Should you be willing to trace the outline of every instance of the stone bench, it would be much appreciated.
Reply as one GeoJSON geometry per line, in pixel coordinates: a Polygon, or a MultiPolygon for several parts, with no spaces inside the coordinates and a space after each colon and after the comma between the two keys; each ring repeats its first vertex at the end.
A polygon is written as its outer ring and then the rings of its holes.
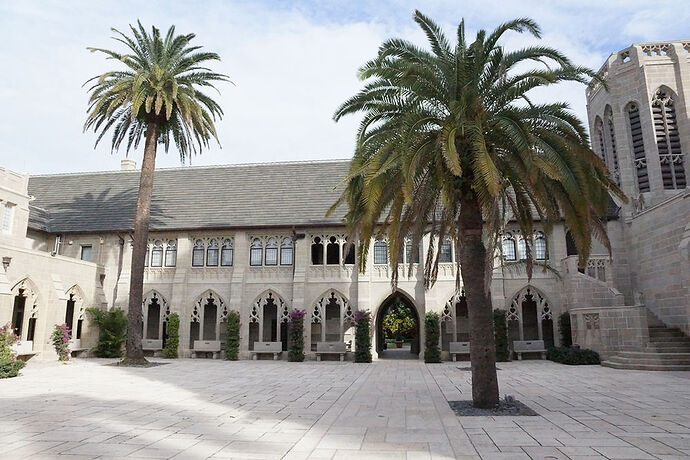
{"type": "Polygon", "coordinates": [[[542,359],[545,359],[545,355],[546,351],[545,346],[543,340],[532,340],[528,341],[513,341],[513,351],[518,355],[518,360],[522,360],[522,353],[540,353],[542,359]]]}
{"type": "Polygon", "coordinates": [[[340,361],[344,361],[345,356],[347,352],[347,348],[345,342],[317,342],[316,357],[317,361],[321,361],[321,355],[335,354],[339,355],[340,361]]]}
{"type": "Polygon", "coordinates": [[[197,352],[212,353],[213,355],[213,359],[218,359],[221,348],[221,343],[218,341],[194,340],[194,346],[192,352],[192,358],[196,358],[197,352]]]}
{"type": "Polygon", "coordinates": [[[254,349],[250,350],[250,354],[253,360],[257,360],[259,354],[273,354],[273,360],[277,360],[282,353],[282,342],[260,342],[256,341],[258,342],[254,342],[254,349]]]}
{"type": "Polygon", "coordinates": [[[153,352],[153,356],[156,357],[156,354],[162,352],[163,346],[162,339],[144,339],[142,342],[143,351],[149,351],[153,352]]]}
{"type": "Polygon", "coordinates": [[[72,339],[69,341],[70,357],[77,357],[83,354],[86,355],[89,349],[86,347],[82,347],[80,339],[72,339]]]}
{"type": "Polygon", "coordinates": [[[453,361],[455,362],[458,354],[465,354],[470,355],[470,342],[449,342],[449,351],[453,361]]]}
{"type": "Polygon", "coordinates": [[[11,348],[14,352],[16,354],[16,358],[23,361],[27,361],[39,353],[33,351],[33,341],[22,341],[24,342],[19,342],[11,346],[11,348]]]}

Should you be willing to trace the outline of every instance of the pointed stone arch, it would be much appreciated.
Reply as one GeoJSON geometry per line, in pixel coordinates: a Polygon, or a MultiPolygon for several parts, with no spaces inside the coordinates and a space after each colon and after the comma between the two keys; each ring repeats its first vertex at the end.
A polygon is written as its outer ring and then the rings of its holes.
{"type": "Polygon", "coordinates": [[[441,349],[445,351],[449,351],[451,342],[470,342],[469,313],[468,306],[464,288],[461,288],[452,295],[445,303],[440,316],[441,322],[441,349]]]}
{"type": "Polygon", "coordinates": [[[71,349],[81,348],[80,341],[82,333],[82,327],[84,323],[85,309],[84,301],[85,295],[83,291],[78,284],[75,284],[64,292],[68,300],[65,303],[65,322],[71,331],[71,349]]]}
{"type": "Polygon", "coordinates": [[[336,289],[328,289],[316,298],[311,307],[310,318],[310,327],[311,345],[312,351],[316,351],[316,344],[319,342],[344,342],[348,330],[354,325],[354,311],[347,297],[336,289]],[[337,308],[337,314],[334,314],[334,308],[337,308]]]}
{"type": "Polygon", "coordinates": [[[519,340],[543,340],[547,348],[554,345],[553,315],[551,303],[546,295],[541,290],[530,284],[529,284],[514,293],[508,306],[507,314],[509,337],[510,341],[519,340]]]}
{"type": "Polygon", "coordinates": [[[290,306],[283,296],[273,289],[267,289],[257,296],[251,304],[248,329],[249,345],[250,350],[254,350],[254,342],[281,342],[283,350],[287,350],[287,325],[289,318],[290,306]]]}
{"type": "Polygon", "coordinates": [[[142,303],[143,325],[143,339],[148,340],[159,340],[163,341],[165,338],[165,325],[170,313],[170,308],[166,299],[159,291],[152,289],[145,294],[142,303]]]}
{"type": "Polygon", "coordinates": [[[16,334],[20,337],[20,342],[23,342],[22,349],[28,351],[32,351],[36,325],[39,312],[39,292],[35,283],[27,276],[18,281],[12,288],[11,291],[13,295],[13,306],[11,320],[11,326],[16,334]]]}
{"type": "Polygon", "coordinates": [[[385,346],[385,335],[383,325],[384,319],[389,308],[397,302],[401,302],[407,305],[411,310],[413,314],[413,320],[415,323],[415,337],[412,342],[410,352],[417,359],[420,355],[420,345],[423,339],[421,324],[424,313],[422,309],[416,303],[414,297],[402,289],[399,288],[391,292],[378,303],[378,307],[374,313],[374,333],[375,339],[374,348],[380,359],[385,346]]]}
{"type": "Polygon", "coordinates": [[[193,348],[194,340],[211,341],[215,341],[219,340],[221,323],[227,317],[228,311],[228,305],[222,297],[217,292],[212,289],[207,289],[197,297],[193,304],[190,319],[190,348],[193,348]]]}

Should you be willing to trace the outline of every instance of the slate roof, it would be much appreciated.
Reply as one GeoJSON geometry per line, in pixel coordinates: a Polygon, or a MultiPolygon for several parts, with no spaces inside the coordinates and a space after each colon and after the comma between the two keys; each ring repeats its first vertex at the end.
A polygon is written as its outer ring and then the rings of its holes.
{"type": "MultiPolygon", "coordinates": [[[[334,160],[330,161],[294,162],[158,169],[155,174],[150,226],[152,230],[310,226],[325,225],[341,225],[346,211],[344,206],[327,219],[324,214],[338,198],[343,186],[338,184],[349,170],[349,160],[334,160]]],[[[123,231],[132,230],[140,171],[112,171],[104,172],[31,176],[29,180],[29,194],[35,197],[30,208],[29,226],[34,229],[56,233],[123,231]]]]}

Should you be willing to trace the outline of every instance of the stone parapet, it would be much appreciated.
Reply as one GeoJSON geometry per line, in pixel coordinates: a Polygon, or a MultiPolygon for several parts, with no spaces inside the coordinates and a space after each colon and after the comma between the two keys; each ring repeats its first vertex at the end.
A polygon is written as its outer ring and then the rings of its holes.
{"type": "Polygon", "coordinates": [[[635,306],[620,306],[579,308],[569,309],[573,342],[583,348],[587,348],[597,351],[604,359],[618,352],[625,351],[639,351],[645,349],[649,341],[648,316],[647,308],[642,305],[635,306]]]}

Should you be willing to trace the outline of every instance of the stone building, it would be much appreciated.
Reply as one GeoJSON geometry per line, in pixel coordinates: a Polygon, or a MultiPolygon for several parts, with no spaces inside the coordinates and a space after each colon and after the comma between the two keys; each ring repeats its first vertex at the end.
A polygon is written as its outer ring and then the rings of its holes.
{"type": "MultiPolygon", "coordinates": [[[[248,358],[257,343],[272,342],[286,348],[286,318],[292,308],[307,309],[306,348],[311,359],[319,342],[351,343],[353,312],[369,308],[374,316],[374,355],[383,350],[382,321],[387,308],[400,301],[411,307],[419,324],[426,311],[437,311],[442,317],[442,347],[446,359],[452,343],[469,341],[467,309],[462,290],[456,292],[454,247],[442,241],[438,283],[425,291],[422,278],[427,240],[418,249],[407,244],[397,292],[391,291],[387,241],[372,241],[364,273],[358,272],[354,253],[349,251],[340,209],[329,218],[324,215],[340,194],[339,181],[348,171],[348,160],[159,169],[156,173],[143,303],[145,345],[153,350],[162,347],[169,313],[180,314],[180,355],[187,356],[218,349],[225,336],[224,320],[231,309],[241,313],[241,357],[248,358]]],[[[614,365],[649,365],[624,354],[647,352],[657,333],[675,335],[666,325],[690,333],[689,196],[685,181],[685,152],[690,148],[688,42],[637,45],[611,56],[602,70],[610,86],[590,85],[587,94],[593,144],[632,201],[611,206],[608,227],[614,249],[612,258],[597,244],[584,272],[577,269],[577,253],[564,225],[555,225],[549,232],[536,226],[533,252],[555,271],[536,271],[530,282],[524,272],[501,262],[521,260],[525,253],[525,239],[512,224],[505,229],[496,259],[491,288],[493,307],[507,310],[511,342],[543,340],[546,347],[559,344],[557,316],[569,310],[576,343],[599,350],[614,365]]],[[[21,335],[23,352],[54,357],[47,338],[55,324],[68,323],[73,329],[74,349],[92,347],[96,339],[83,312],[86,307],[127,309],[134,209],[139,174],[131,160],[123,160],[121,171],[31,176],[0,170],[0,251],[5,270],[0,270],[0,324],[11,322],[21,335]]],[[[423,328],[418,327],[412,353],[422,358],[423,328]]],[[[657,357],[653,365],[678,367],[657,357]]]]}

